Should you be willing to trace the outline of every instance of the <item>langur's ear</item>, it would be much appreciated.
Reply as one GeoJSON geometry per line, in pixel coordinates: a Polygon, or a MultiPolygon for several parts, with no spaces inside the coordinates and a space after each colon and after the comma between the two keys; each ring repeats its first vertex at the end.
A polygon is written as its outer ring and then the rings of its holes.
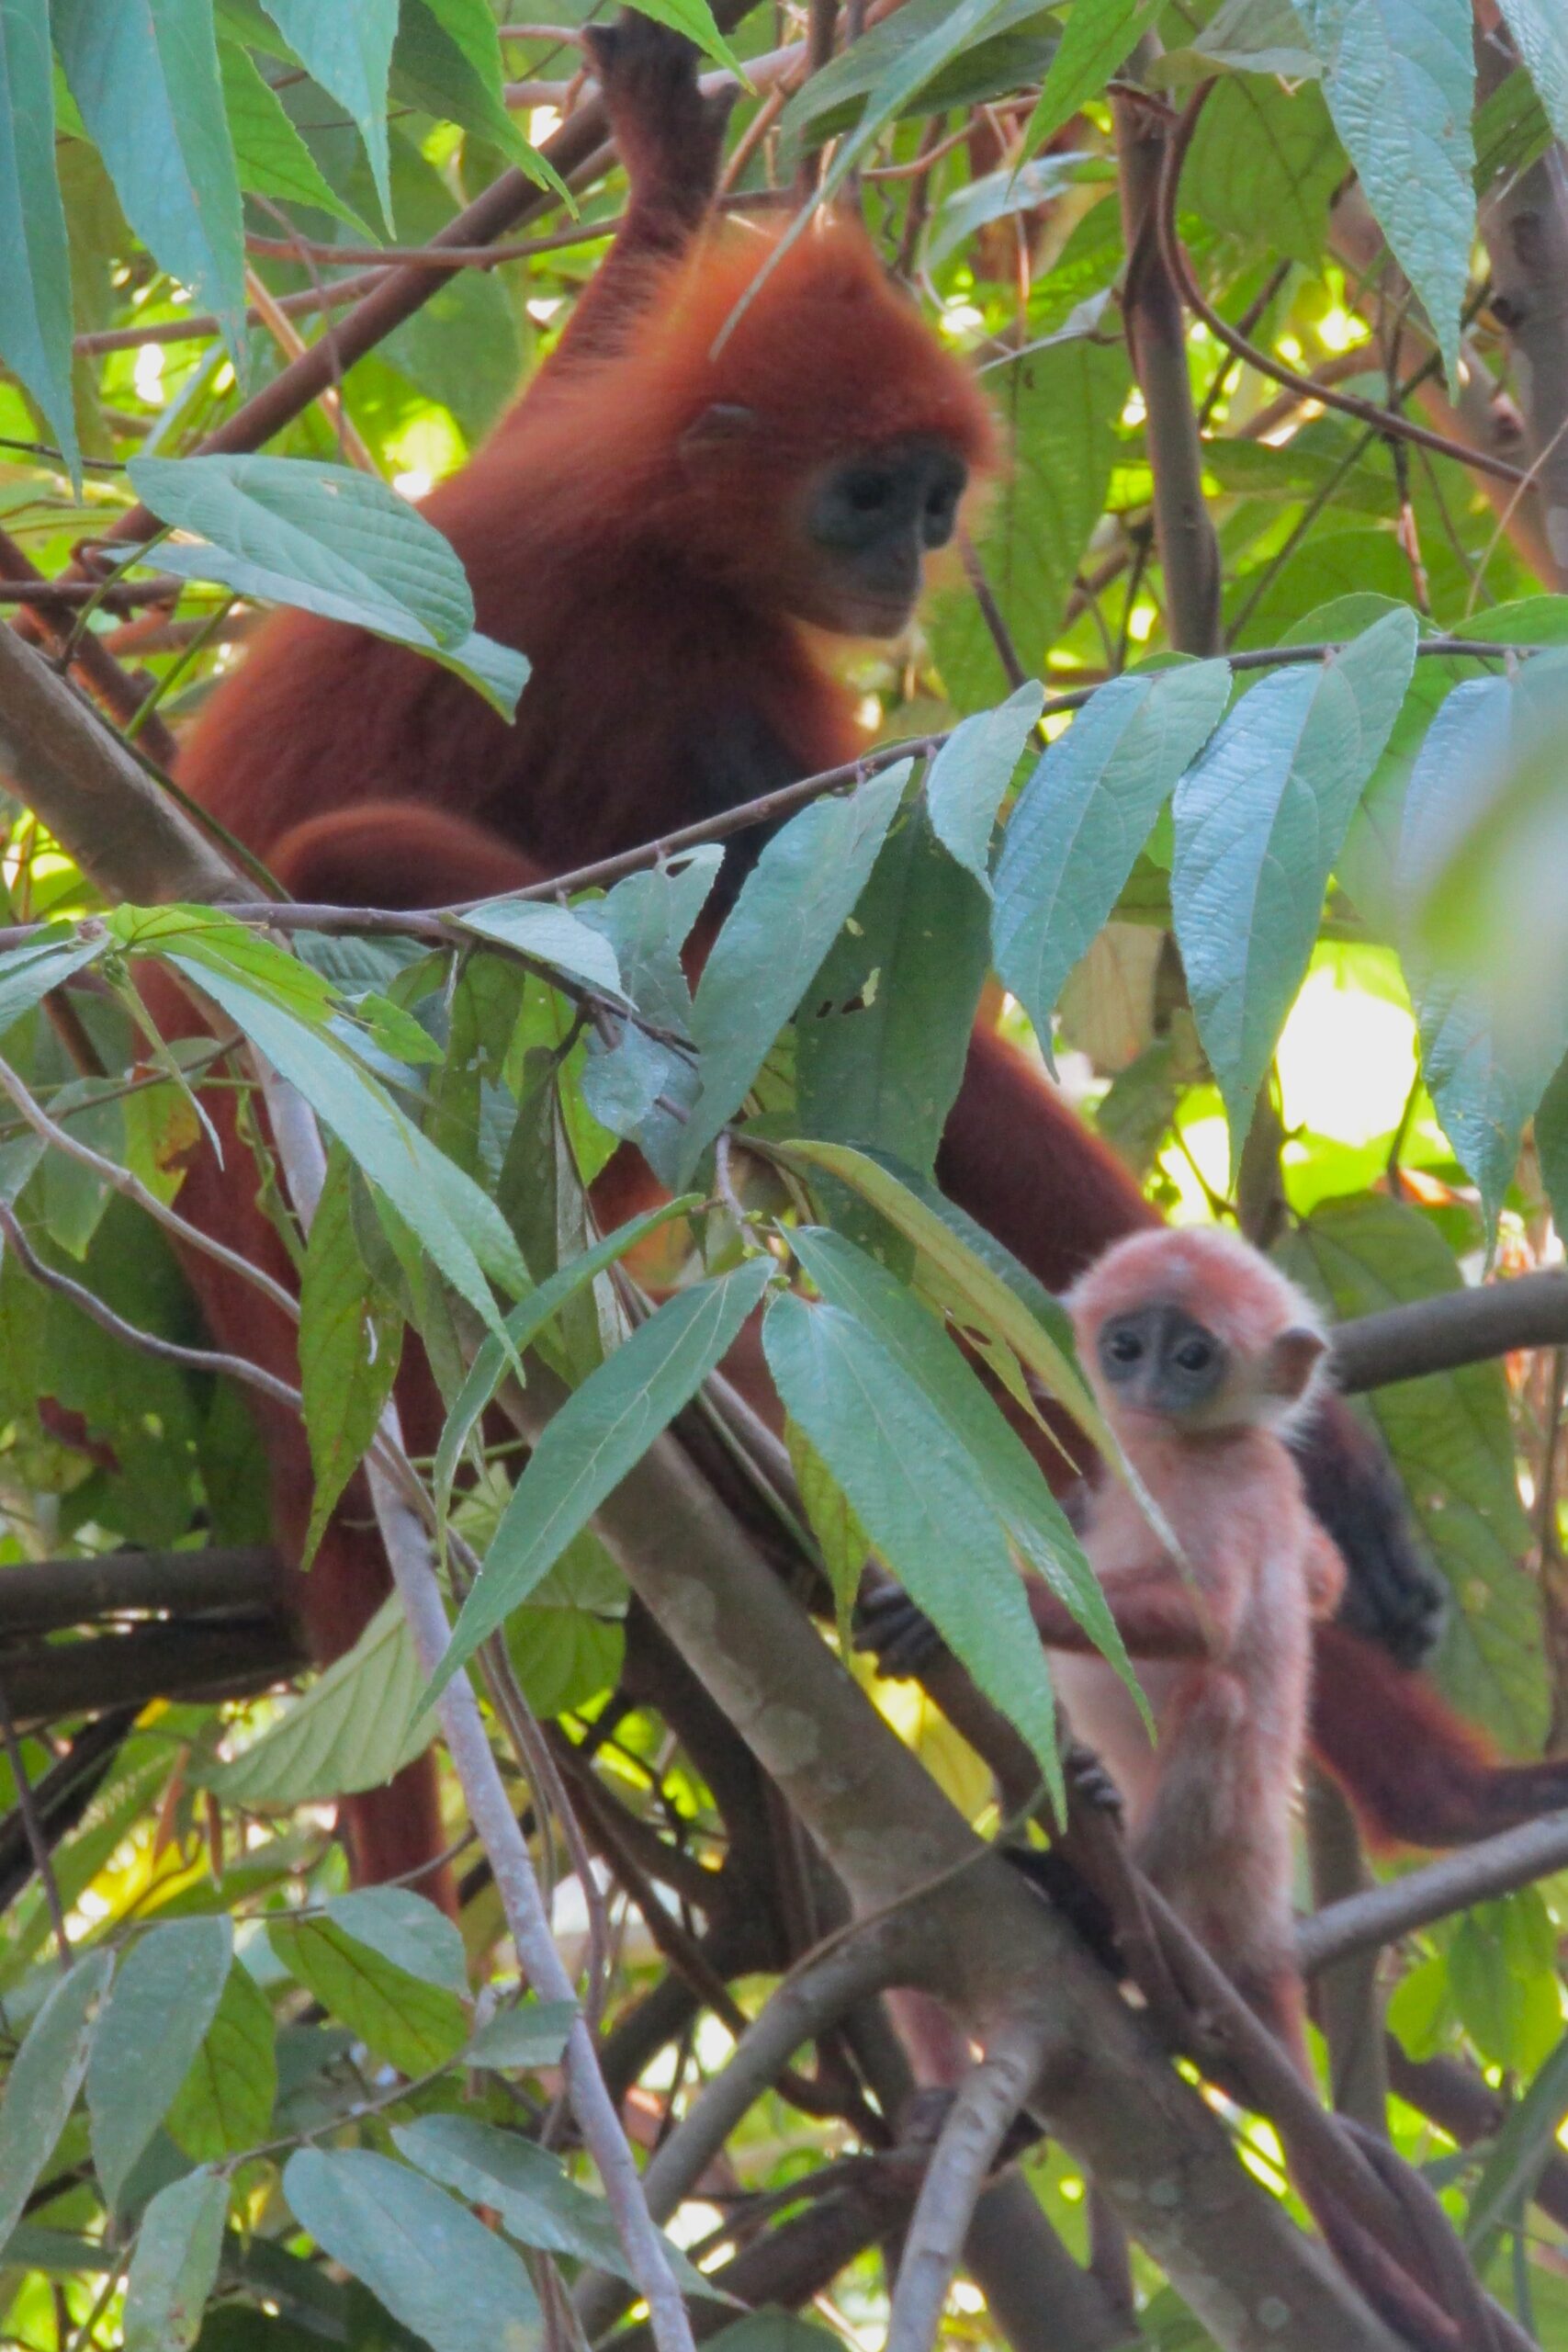
{"type": "Polygon", "coordinates": [[[1293,1327],[1278,1335],[1269,1345],[1264,1364],[1264,1385],[1267,1395],[1294,1400],[1303,1395],[1328,1345],[1321,1334],[1306,1327],[1293,1327]]]}

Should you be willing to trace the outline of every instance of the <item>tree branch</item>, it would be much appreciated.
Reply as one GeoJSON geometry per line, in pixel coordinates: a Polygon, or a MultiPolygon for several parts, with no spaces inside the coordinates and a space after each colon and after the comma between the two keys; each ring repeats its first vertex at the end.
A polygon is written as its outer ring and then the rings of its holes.
{"type": "Polygon", "coordinates": [[[1495,1358],[1518,1350],[1568,1345],[1568,1272],[1540,1272],[1440,1294],[1339,1324],[1332,1332],[1332,1365],[1337,1386],[1353,1394],[1495,1358]]]}
{"type": "Polygon", "coordinates": [[[0,763],[16,790],[109,897],[146,904],[164,898],[214,901],[252,894],[199,829],[154,782],[38,652],[8,628],[0,628],[0,763]]]}
{"type": "Polygon", "coordinates": [[[1201,445],[1191,390],[1181,292],[1160,243],[1158,209],[1170,132],[1168,109],[1132,87],[1116,87],[1112,97],[1124,239],[1129,257],[1122,295],[1122,315],[1135,375],[1145,400],[1156,540],[1165,583],[1167,633],[1177,650],[1207,657],[1220,651],[1221,569],[1218,547],[1203,495],[1201,445]]]}
{"type": "Polygon", "coordinates": [[[1374,1885],[1331,1905],[1300,1925],[1297,1952],[1304,1973],[1315,1973],[1353,1953],[1385,1945],[1405,1934],[1480,1902],[1492,1900],[1568,1866],[1568,1812],[1561,1812],[1515,1827],[1399,1878],[1374,1885]]]}
{"type": "Polygon", "coordinates": [[[290,1678],[308,1662],[301,1638],[292,1621],[280,1615],[263,1618],[142,1625],[75,1642],[38,1644],[5,1658],[6,1685],[18,1725],[23,1729],[163,1698],[207,1702],[255,1695],[290,1678]]]}
{"type": "Polygon", "coordinates": [[[1158,213],[1161,251],[1188,306],[1221,344],[1264,376],[1308,399],[1357,418],[1386,436],[1406,440],[1516,485],[1527,483],[1525,470],[1486,450],[1460,446],[1386,408],[1303,374],[1241,335],[1208,301],[1195,277],[1175,224],[1181,168],[1212,82],[1199,85],[1170,139],[1165,161],[1163,190],[1158,213]]]}
{"type": "Polygon", "coordinates": [[[0,1639],[66,1629],[121,1615],[164,1612],[185,1619],[206,1614],[284,1612],[287,1603],[282,1564],[271,1548],[211,1546],[200,1551],[113,1553],[88,1557],[50,1559],[11,1565],[0,1569],[0,1639]]]}
{"type": "Polygon", "coordinates": [[[945,2302],[983,2185],[1010,2128],[1026,2103],[1046,2052],[1047,2024],[1039,2015],[1024,2010],[988,2039],[984,2053],[957,2087],[933,2150],[915,2208],[897,2271],[885,2352],[931,2352],[940,2329],[945,2302]]]}
{"type": "MultiPolygon", "coordinates": [[[[1545,575],[1558,589],[1568,585],[1568,156],[1556,142],[1523,174],[1500,175],[1480,200],[1479,229],[1490,260],[1494,290],[1490,311],[1507,336],[1551,567],[1545,575]]],[[[1487,34],[1477,31],[1478,105],[1498,87],[1519,62],[1509,35],[1500,27],[1487,34]]]]}

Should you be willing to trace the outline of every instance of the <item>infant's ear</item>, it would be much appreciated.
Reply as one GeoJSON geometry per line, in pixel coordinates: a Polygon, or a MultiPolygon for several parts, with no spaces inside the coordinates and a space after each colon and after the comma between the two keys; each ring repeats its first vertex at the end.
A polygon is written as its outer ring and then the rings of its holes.
{"type": "Polygon", "coordinates": [[[1320,1333],[1304,1327],[1293,1327],[1278,1335],[1270,1344],[1265,1364],[1265,1393],[1292,1401],[1303,1396],[1315,1369],[1326,1351],[1326,1342],[1320,1333]]]}

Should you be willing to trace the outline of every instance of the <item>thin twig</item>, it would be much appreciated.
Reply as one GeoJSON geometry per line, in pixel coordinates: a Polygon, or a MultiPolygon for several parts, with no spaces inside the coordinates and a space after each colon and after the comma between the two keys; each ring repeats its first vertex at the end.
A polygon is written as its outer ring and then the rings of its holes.
{"type": "Polygon", "coordinates": [[[610,1940],[607,1918],[585,1834],[551,1749],[522,1689],[503,1639],[496,1634],[481,1646],[481,1662],[490,1699],[512,1742],[520,1766],[532,1785],[536,1805],[543,1817],[546,1808],[558,1824],[583,1896],[588,1926],[583,2015],[596,2038],[610,1984],[610,1940]]]}
{"type": "Polygon", "coordinates": [[[161,574],[147,582],[117,582],[107,586],[85,581],[15,580],[0,581],[0,604],[39,605],[57,604],[87,605],[111,611],[130,610],[143,605],[172,603],[188,584],[175,576],[161,574]]]}
{"type": "Polygon", "coordinates": [[[1223,345],[1267,378],[1294,391],[1298,396],[1340,411],[1390,436],[1404,438],[1452,458],[1462,465],[1516,484],[1526,481],[1524,470],[1487,451],[1468,447],[1356,395],[1342,391],[1323,379],[1304,375],[1239,334],[1208,300],[1198,282],[1175,223],[1181,169],[1203,106],[1214,85],[1213,80],[1199,85],[1171,134],[1165,160],[1156,219],[1161,252],[1187,305],[1223,345]]]}
{"type": "Polygon", "coordinates": [[[960,525],[957,536],[959,550],[965,576],[995,648],[1010,691],[1017,691],[1029,678],[984,569],[982,559],[968,532],[960,525]]]}
{"type": "Polygon", "coordinates": [[[210,1258],[255,1288],[292,1322],[299,1322],[299,1309],[296,1296],[261,1268],[180,1216],[128,1168],[102,1155],[54,1121],[38,1102],[17,1072],[0,1057],[0,1088],[10,1096],[29,1127],[46,1143],[91,1172],[97,1180],[141,1208],[186,1247],[210,1258]]]}
{"type": "Polygon", "coordinates": [[[303,1410],[301,1393],[250,1361],[218,1351],[191,1347],[172,1341],[124,1319],[86,1287],[40,1260],[10,1204],[0,1199],[0,1236],[13,1249],[22,1268],[39,1283],[70,1301],[111,1336],[153,1358],[196,1371],[231,1376],[297,1413],[303,1410]]]}

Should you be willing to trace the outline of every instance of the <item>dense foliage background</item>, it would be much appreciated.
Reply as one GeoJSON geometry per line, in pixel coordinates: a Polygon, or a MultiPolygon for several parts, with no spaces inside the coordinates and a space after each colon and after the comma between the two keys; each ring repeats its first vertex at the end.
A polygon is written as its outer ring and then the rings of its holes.
{"type": "MultiPolygon", "coordinates": [[[[135,790],[275,602],[354,618],[458,669],[504,709],[525,673],[476,633],[462,569],[409,502],[464,459],[547,350],[625,204],[560,0],[550,26],[503,23],[486,0],[0,0],[0,757],[8,789],[0,941],[0,2341],[298,2352],[318,2345],[553,2345],[604,2332],[618,2301],[594,2269],[648,2283],[598,2190],[575,1996],[674,2236],[746,2304],[692,2297],[697,2332],[777,2352],[800,2335],[1077,2346],[1248,2345],[1292,2258],[1278,2141],[1227,2104],[1232,2276],[1213,2274],[1201,2198],[1175,2199],[1126,2256],[1105,2216],[1091,2231],[1082,2160],[1126,2127],[1112,2197],[1125,2219],[1177,2148],[1218,2144],[1153,2063],[1119,2116],[1110,2077],[1041,2106],[931,2300],[911,2221],[931,2127],[900,2114],[907,2085],[850,1912],[899,1905],[976,1966],[1038,1942],[1039,2031],[1094,2048],[1111,1997],[1045,1916],[1011,1928],[974,1875],[938,1885],[961,1815],[991,1835],[1009,1813],[986,1761],[915,1686],[815,1680],[840,1644],[745,1658],[749,1600],[782,1564],[840,1620],[873,1549],[934,1618],[1038,1770],[1056,1776],[1050,1690],[1015,1588],[1018,1559],[1045,1566],[1093,1611],[1071,1532],[943,1337],[976,1334],[991,1368],[1082,1404],[1050,1302],[961,1226],[931,1182],[936,1144],[977,1003],[1060,1079],[1156,1202],[1179,1220],[1236,1216],[1342,1318],[1553,1269],[1568,1205],[1568,30],[1558,0],[910,0],[649,12],[752,73],[735,114],[726,187],[738,205],[814,187],[853,202],[940,333],[973,356],[1010,453],[921,628],[891,650],[847,650],[872,757],[851,793],[804,797],[761,862],[693,1003],[676,956],[717,869],[716,842],[569,911],[516,900],[375,936],[274,926],[191,902],[209,894],[135,790]],[[332,1800],[378,1782],[433,1732],[426,1666],[391,1602],[357,1650],[303,1678],[243,1383],[207,1359],[167,1228],[219,1047],[164,1049],[137,977],[156,958],[196,983],[321,1119],[330,1148],[302,1263],[302,1405],[321,1519],[367,1453],[408,1329],[430,1352],[452,1408],[434,1464],[376,1458],[436,1530],[456,1595],[483,1561],[452,1651],[481,1670],[485,1720],[565,1969],[515,1938],[523,1846],[479,1839],[472,1753],[446,1777],[461,1932],[412,1889],[349,1893],[332,1800]],[[769,1354],[791,1417],[787,1460],[701,1389],[766,1293],[769,1354]],[[649,1229],[596,1234],[586,1187],[633,1135],[682,1200],[649,1229]],[[765,1723],[731,1728],[743,1673],[813,1720],[808,1770],[765,1723]],[[712,1570],[711,1645],[694,1619],[673,1650],[660,1527],[690,1578],[712,1570]],[[536,1349],[517,1435],[487,1444],[513,1349],[536,1349]],[[834,1816],[818,1792],[847,1756],[870,1762],[834,1816]],[[85,698],[35,698],[39,649],[85,698]]],[[[1485,2279],[1525,2332],[1568,2346],[1562,1826],[1436,1888],[1323,1978],[1325,2080],[1438,2190],[1485,2279]]],[[[1508,1754],[1535,1755],[1567,1731],[1562,1385],[1568,1319],[1554,1291],[1479,1354],[1398,1378],[1398,1346],[1366,1407],[1390,1448],[1452,1603],[1434,1671],[1447,1695],[1508,1754]]],[[[1303,1907],[1334,1902],[1365,1867],[1326,1789],[1303,1835],[1303,1907]]],[[[1382,2342],[1297,2314],[1281,2343],[1382,2342]]]]}

